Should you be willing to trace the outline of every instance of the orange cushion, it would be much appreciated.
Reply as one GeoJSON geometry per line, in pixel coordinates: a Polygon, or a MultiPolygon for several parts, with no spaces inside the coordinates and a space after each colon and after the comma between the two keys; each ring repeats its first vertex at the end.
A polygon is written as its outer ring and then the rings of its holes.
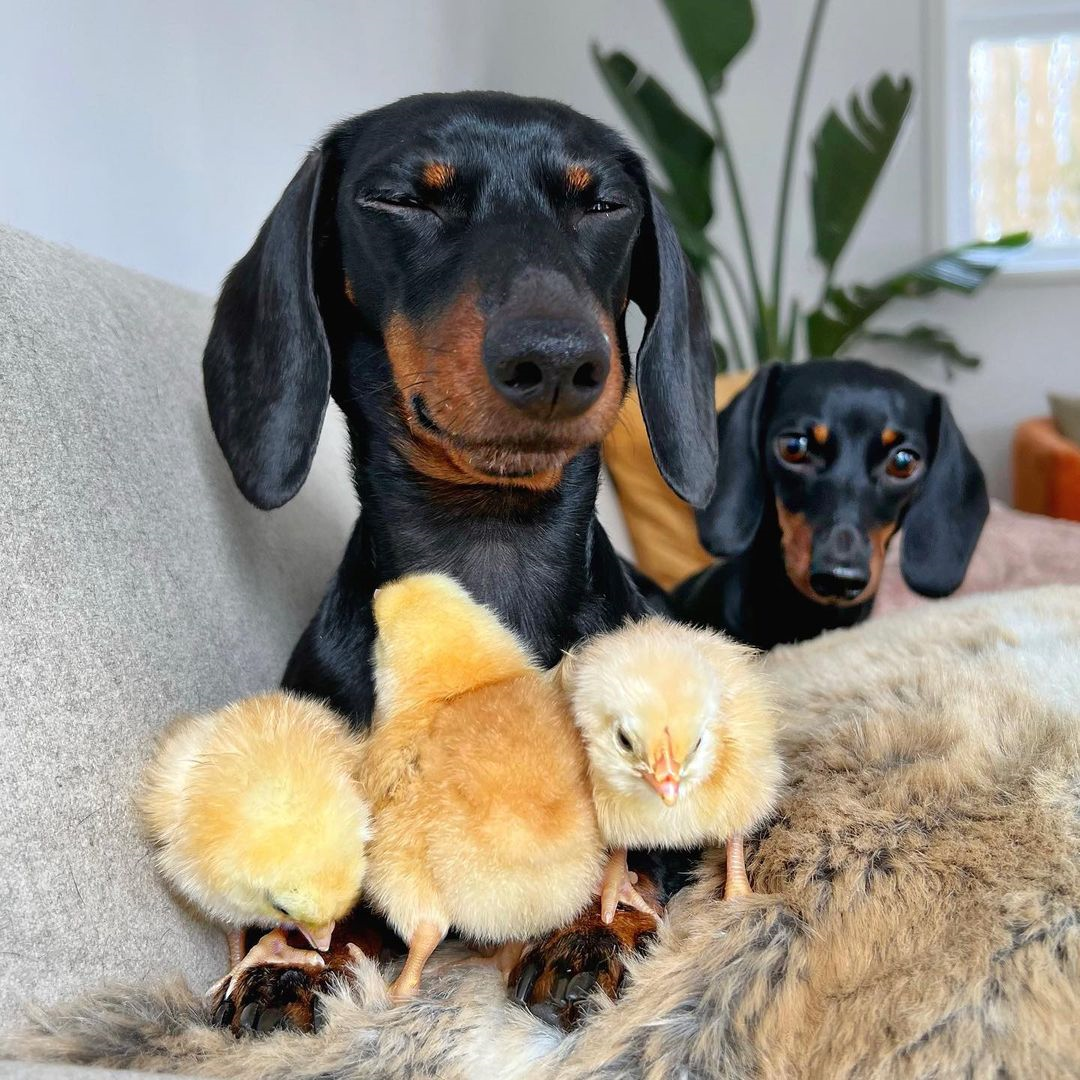
{"type": "MultiPolygon", "coordinates": [[[[664,588],[670,588],[712,563],[713,559],[699,544],[693,510],[667,487],[654,462],[637,396],[632,392],[624,404],[618,423],[603,444],[604,460],[614,485],[634,548],[638,567],[664,588]]],[[[716,376],[716,404],[719,412],[749,381],[753,373],[744,372],[716,376]]]]}
{"type": "Polygon", "coordinates": [[[1060,433],[1050,417],[1029,419],[1017,426],[1013,442],[1014,502],[1017,509],[1031,513],[1037,513],[1080,522],[1080,447],[1060,433]]]}

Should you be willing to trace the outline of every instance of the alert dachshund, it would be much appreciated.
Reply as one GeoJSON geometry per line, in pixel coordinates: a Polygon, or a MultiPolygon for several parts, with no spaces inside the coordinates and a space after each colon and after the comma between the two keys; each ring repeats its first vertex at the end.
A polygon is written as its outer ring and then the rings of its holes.
{"type": "Polygon", "coordinates": [[[854,360],[817,360],[793,366],[771,365],[760,372],[717,418],[720,460],[716,493],[696,517],[703,547],[724,559],[684,582],[673,593],[672,604],[679,618],[723,630],[759,649],[804,640],[828,630],[856,624],[869,616],[879,586],[887,545],[902,528],[901,571],[908,586],[924,596],[941,597],[954,592],[962,582],[989,510],[985,480],[943,397],[896,372],[854,360]]]}

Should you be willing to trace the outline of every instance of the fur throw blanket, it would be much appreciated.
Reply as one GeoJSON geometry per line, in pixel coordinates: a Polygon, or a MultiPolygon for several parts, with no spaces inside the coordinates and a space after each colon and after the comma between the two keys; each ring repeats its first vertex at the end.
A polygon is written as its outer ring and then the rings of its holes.
{"type": "Polygon", "coordinates": [[[774,653],[767,662],[780,686],[787,717],[788,790],[776,817],[747,848],[755,898],[724,903],[718,897],[721,863],[710,860],[697,883],[678,896],[649,955],[633,961],[620,1002],[598,1001],[595,1014],[573,1035],[562,1036],[510,1002],[494,973],[474,966],[433,966],[420,1000],[391,1010],[383,975],[368,961],[326,1003],[326,1021],[317,1035],[278,1034],[240,1041],[207,1026],[202,1002],[183,986],[105,991],[38,1014],[4,1049],[12,1057],[266,1080],[432,1077],[463,1078],[950,1077],[1080,1077],[1080,756],[1080,588],[1055,588],[940,603],[774,653]]]}

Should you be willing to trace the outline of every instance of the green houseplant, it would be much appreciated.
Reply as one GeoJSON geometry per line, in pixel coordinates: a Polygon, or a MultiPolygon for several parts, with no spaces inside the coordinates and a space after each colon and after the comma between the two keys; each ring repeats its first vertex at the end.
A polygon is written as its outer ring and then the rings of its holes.
{"type": "Polygon", "coordinates": [[[831,108],[817,128],[812,145],[813,170],[810,193],[815,255],[823,271],[819,298],[804,311],[798,299],[785,292],[784,265],[795,163],[806,93],[829,0],[816,0],[797,76],[778,191],[770,278],[767,282],[751,236],[735,154],[729,140],[718,101],[729,67],[750,43],[756,25],[753,0],[661,0],[700,82],[708,125],[701,124],[627,54],[593,47],[594,60],[612,95],[653,156],[667,183],[661,193],[687,254],[713,296],[724,324],[726,341],[717,345],[718,366],[745,369],[773,360],[792,361],[804,348],[810,356],[837,356],[860,340],[881,340],[915,355],[940,355],[948,365],[976,366],[979,362],[938,326],[914,325],[901,332],[871,327],[871,319],[894,300],[926,296],[941,290],[970,294],[979,289],[1007,258],[1030,240],[1026,233],[1008,235],[995,242],[976,242],[938,253],[869,285],[836,285],[835,273],[909,116],[913,92],[911,78],[879,75],[865,95],[852,94],[849,117],[831,108]],[[738,262],[709,239],[709,227],[714,221],[713,164],[718,161],[739,236],[738,262]]]}

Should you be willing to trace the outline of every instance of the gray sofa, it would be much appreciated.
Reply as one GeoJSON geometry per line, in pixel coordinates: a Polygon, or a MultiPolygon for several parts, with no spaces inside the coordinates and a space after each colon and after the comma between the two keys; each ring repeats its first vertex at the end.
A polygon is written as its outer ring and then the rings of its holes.
{"type": "MultiPolygon", "coordinates": [[[[294,502],[268,515],[253,508],[237,493],[211,432],[203,396],[200,362],[212,301],[0,226],[0,738],[0,862],[7,870],[0,880],[4,964],[0,976],[2,1028],[17,1022],[22,1001],[55,1002],[107,981],[150,981],[178,971],[199,988],[222,975],[225,953],[222,935],[179,907],[157,880],[132,812],[131,791],[157,731],[177,711],[203,709],[276,684],[292,647],[316,607],[343,549],[357,511],[349,482],[344,434],[336,413],[330,416],[310,479],[294,502]]],[[[70,1067],[51,1071],[0,1063],[0,1076],[73,1076],[70,1067]]],[[[625,550],[625,535],[609,501],[605,520],[625,550]]]]}
{"type": "MultiPolygon", "coordinates": [[[[293,643],[311,616],[341,553],[355,514],[340,430],[328,430],[310,480],[294,503],[270,515],[254,510],[236,491],[210,431],[202,392],[200,358],[211,309],[209,300],[14,232],[0,228],[0,772],[0,861],[7,869],[0,882],[4,948],[0,1008],[9,1023],[23,999],[55,1002],[106,980],[139,981],[179,970],[194,986],[207,985],[224,970],[221,933],[184,913],[159,885],[131,811],[130,792],[158,728],[177,710],[204,708],[276,684],[293,643]]],[[[8,1065],[6,1075],[70,1075],[70,1069],[38,1074],[8,1065]]]]}

